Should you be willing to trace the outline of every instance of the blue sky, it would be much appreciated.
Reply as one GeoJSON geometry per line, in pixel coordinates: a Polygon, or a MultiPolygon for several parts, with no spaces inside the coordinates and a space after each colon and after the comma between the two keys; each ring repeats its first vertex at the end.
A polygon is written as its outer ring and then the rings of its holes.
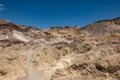
{"type": "Polygon", "coordinates": [[[0,18],[8,20],[14,22],[18,24],[20,24],[37,27],[42,29],[44,28],[48,28],[54,26],[71,26],[78,25],[82,27],[95,21],[101,20],[104,19],[111,19],[120,16],[120,0],[0,0],[0,18]]]}

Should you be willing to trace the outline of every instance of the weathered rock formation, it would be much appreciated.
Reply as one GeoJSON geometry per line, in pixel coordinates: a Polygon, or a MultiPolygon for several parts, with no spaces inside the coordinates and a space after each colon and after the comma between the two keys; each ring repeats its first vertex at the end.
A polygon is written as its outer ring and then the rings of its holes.
{"type": "Polygon", "coordinates": [[[120,48],[120,19],[119,17],[111,20],[106,20],[98,21],[94,23],[88,25],[83,28],[81,28],[78,26],[73,27],[73,28],[68,26],[64,27],[55,27],[48,29],[41,30],[36,28],[23,26],[24,25],[18,25],[4,20],[0,20],[0,80],[120,80],[120,48]]]}

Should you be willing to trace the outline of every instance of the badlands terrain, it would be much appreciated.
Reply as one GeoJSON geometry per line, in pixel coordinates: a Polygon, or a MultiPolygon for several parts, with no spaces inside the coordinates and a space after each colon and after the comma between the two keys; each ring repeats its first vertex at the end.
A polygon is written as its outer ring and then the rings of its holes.
{"type": "Polygon", "coordinates": [[[79,26],[71,27],[67,26],[63,27],[54,27],[47,29],[43,29],[43,30],[28,26],[20,25],[10,22],[1,19],[0,22],[0,80],[120,80],[120,19],[119,17],[111,20],[104,20],[98,21],[81,28],[79,26]]]}

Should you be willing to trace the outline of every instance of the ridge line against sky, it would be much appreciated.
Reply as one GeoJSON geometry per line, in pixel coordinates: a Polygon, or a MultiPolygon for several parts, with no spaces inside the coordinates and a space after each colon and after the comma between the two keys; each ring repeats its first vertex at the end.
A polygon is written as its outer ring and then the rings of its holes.
{"type": "Polygon", "coordinates": [[[48,28],[54,26],[76,26],[74,25],[84,26],[91,23],[95,21],[106,19],[111,19],[120,16],[120,4],[119,6],[120,0],[68,0],[70,1],[66,0],[0,0],[0,17],[1,19],[5,19],[15,23],[20,24],[37,27],[42,29],[43,28],[48,28]]]}

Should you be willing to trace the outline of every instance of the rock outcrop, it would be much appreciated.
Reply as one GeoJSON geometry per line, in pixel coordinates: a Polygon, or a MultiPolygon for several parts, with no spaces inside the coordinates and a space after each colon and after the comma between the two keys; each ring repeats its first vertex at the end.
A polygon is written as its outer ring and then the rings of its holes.
{"type": "Polygon", "coordinates": [[[120,80],[120,48],[120,19],[119,17],[111,20],[106,20],[98,21],[94,23],[88,25],[83,28],[81,28],[78,26],[73,27],[73,28],[68,26],[62,27],[55,27],[48,29],[41,30],[36,28],[19,25],[4,20],[0,20],[0,80],[120,80]]]}

